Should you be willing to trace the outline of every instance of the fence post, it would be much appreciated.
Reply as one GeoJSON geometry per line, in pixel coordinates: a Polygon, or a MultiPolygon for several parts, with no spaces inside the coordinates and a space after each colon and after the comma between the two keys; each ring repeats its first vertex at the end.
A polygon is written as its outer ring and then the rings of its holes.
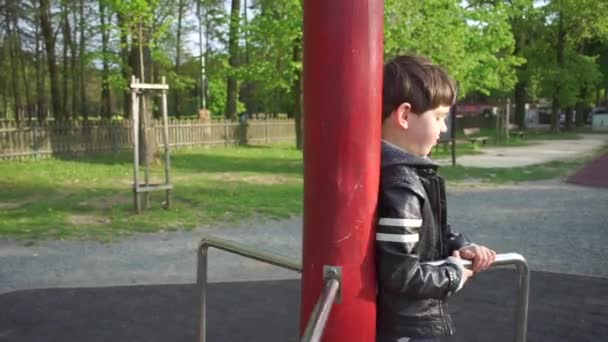
{"type": "Polygon", "coordinates": [[[224,134],[225,146],[229,145],[228,144],[228,130],[226,117],[223,118],[224,124],[224,134]]]}
{"type": "Polygon", "coordinates": [[[39,157],[39,151],[38,126],[38,122],[36,121],[34,121],[32,126],[33,142],[33,146],[35,159],[38,159],[39,157]]]}
{"type": "Polygon", "coordinates": [[[269,129],[268,125],[269,125],[268,115],[265,115],[265,138],[266,144],[269,144],[269,129]]]}

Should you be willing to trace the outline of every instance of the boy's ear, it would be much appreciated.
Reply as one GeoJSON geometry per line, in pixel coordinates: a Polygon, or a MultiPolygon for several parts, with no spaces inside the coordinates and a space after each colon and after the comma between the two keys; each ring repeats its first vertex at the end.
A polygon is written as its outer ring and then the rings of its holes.
{"type": "Polygon", "coordinates": [[[396,120],[396,124],[401,127],[405,129],[409,128],[408,121],[409,115],[411,115],[411,104],[404,102],[396,109],[395,110],[394,116],[394,120],[396,120]]]}

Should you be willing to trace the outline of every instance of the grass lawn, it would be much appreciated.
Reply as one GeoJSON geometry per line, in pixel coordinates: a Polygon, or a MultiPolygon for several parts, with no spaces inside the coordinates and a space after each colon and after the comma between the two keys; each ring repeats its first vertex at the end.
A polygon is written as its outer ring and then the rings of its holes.
{"type": "MultiPolygon", "coordinates": [[[[169,211],[161,208],[164,192],[151,193],[151,208],[141,215],[134,214],[131,188],[133,171],[131,154],[110,155],[77,159],[55,159],[0,162],[0,171],[3,175],[0,184],[0,236],[10,236],[18,238],[91,238],[105,240],[134,232],[148,232],[162,230],[187,229],[207,224],[228,223],[249,217],[260,216],[272,218],[284,218],[301,212],[302,182],[302,166],[301,153],[293,147],[257,147],[205,149],[176,152],[172,158],[172,179],[175,186],[172,196],[173,206],[169,211]]],[[[152,182],[160,182],[163,168],[161,164],[152,171],[152,182]]]]}
{"type": "MultiPolygon", "coordinates": [[[[150,202],[151,208],[140,215],[134,215],[132,189],[132,157],[129,153],[74,159],[55,159],[0,162],[0,228],[0,236],[26,240],[45,239],[92,239],[106,241],[137,232],[150,232],[162,230],[190,229],[202,225],[226,225],[239,220],[262,217],[276,219],[300,214],[302,209],[302,155],[295,148],[287,146],[249,147],[183,150],[172,155],[173,205],[169,211],[161,208],[164,192],[152,193],[150,202]]],[[[470,180],[492,183],[514,182],[561,177],[582,165],[586,160],[571,162],[556,162],[530,167],[510,169],[488,169],[453,167],[443,167],[440,172],[451,183],[470,180]]],[[[161,182],[163,165],[157,165],[152,172],[152,182],[161,182]]],[[[463,146],[458,154],[466,153],[470,147],[463,146]]],[[[445,153],[440,150],[434,157],[439,158],[445,153]]]]}

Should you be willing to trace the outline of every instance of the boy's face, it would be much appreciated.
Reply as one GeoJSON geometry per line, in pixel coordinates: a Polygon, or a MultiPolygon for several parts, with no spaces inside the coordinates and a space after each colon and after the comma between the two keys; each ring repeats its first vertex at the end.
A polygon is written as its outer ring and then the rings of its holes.
{"type": "Polygon", "coordinates": [[[447,127],[445,121],[450,110],[450,106],[440,106],[434,109],[429,110],[421,114],[415,114],[411,112],[411,108],[408,103],[404,103],[397,109],[399,116],[399,125],[406,130],[404,131],[402,142],[404,146],[400,146],[413,154],[420,156],[427,156],[431,151],[433,147],[437,142],[441,133],[447,131],[447,127]]]}

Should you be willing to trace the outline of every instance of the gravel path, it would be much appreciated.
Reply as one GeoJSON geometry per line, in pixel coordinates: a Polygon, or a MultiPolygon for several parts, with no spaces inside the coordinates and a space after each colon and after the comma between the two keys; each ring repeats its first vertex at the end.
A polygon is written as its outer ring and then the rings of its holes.
{"type": "MultiPolygon", "coordinates": [[[[608,278],[608,189],[597,189],[567,184],[557,181],[546,181],[509,186],[469,189],[460,188],[449,191],[448,196],[450,222],[476,242],[494,247],[498,252],[519,252],[527,258],[533,270],[539,270],[608,278]]],[[[195,250],[202,235],[209,234],[238,241],[299,260],[301,247],[301,217],[282,221],[259,221],[243,223],[234,228],[203,228],[187,232],[170,232],[136,236],[119,242],[104,244],[92,242],[60,241],[42,242],[29,246],[14,241],[0,240],[0,293],[32,288],[98,286],[142,284],[191,283],[195,281],[195,250]]],[[[285,279],[299,277],[296,273],[282,270],[211,249],[209,268],[209,280],[213,282],[264,279],[285,279]]]]}
{"type": "MultiPolygon", "coordinates": [[[[474,155],[457,156],[457,164],[469,167],[521,167],[544,163],[556,160],[572,160],[588,154],[600,148],[608,143],[608,134],[581,134],[581,139],[575,140],[540,140],[529,146],[503,147],[493,147],[483,148],[483,153],[474,155]]],[[[451,164],[451,159],[442,159],[437,162],[444,165],[451,164]]]]}

